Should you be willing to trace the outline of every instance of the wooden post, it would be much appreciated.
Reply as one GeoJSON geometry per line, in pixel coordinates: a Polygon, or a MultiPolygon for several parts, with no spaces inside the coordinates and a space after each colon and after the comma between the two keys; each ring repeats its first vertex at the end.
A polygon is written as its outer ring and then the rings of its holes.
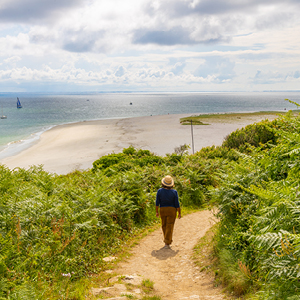
{"type": "Polygon", "coordinates": [[[191,119],[191,129],[192,141],[192,145],[193,155],[194,153],[194,144],[193,131],[193,124],[191,119]]]}

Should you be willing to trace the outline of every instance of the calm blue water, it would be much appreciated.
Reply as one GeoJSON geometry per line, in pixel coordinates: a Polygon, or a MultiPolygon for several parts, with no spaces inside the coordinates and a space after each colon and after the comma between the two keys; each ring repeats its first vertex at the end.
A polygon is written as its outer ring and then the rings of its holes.
{"type": "Polygon", "coordinates": [[[296,109],[296,107],[283,99],[287,98],[300,103],[300,92],[262,92],[256,93],[198,93],[128,94],[107,94],[53,95],[10,93],[4,93],[0,94],[0,113],[6,115],[8,119],[0,119],[0,158],[13,154],[13,152],[30,145],[36,140],[42,132],[58,124],[88,120],[115,118],[120,118],[144,116],[168,114],[176,114],[185,113],[189,114],[256,111],[270,111],[296,109]],[[23,107],[22,109],[16,109],[16,98],[19,97],[23,107]]]}

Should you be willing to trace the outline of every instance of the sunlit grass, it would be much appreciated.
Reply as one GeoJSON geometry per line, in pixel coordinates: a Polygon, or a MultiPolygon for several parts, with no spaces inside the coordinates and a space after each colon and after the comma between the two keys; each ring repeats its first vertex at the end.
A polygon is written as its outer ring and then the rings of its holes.
{"type": "MultiPolygon", "coordinates": [[[[209,122],[214,122],[227,121],[225,122],[235,121],[243,119],[250,119],[251,121],[251,118],[256,117],[262,116],[266,118],[272,118],[277,117],[277,116],[286,114],[286,112],[264,111],[260,112],[242,113],[222,113],[206,114],[194,115],[187,117],[181,118],[179,122],[183,125],[191,125],[191,119],[193,125],[209,125],[209,122]]],[[[292,114],[297,115],[300,111],[296,110],[292,112],[294,113],[292,114]]]]}

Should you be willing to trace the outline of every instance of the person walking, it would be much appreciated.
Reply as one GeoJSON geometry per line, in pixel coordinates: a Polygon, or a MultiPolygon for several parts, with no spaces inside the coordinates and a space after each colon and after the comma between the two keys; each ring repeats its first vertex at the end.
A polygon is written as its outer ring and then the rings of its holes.
{"type": "Polygon", "coordinates": [[[161,218],[162,228],[163,233],[164,237],[164,241],[165,245],[164,248],[170,248],[170,244],[172,243],[173,230],[176,218],[177,213],[178,211],[178,218],[181,219],[181,210],[178,197],[178,193],[174,188],[174,182],[173,178],[169,175],[168,175],[163,178],[161,182],[162,184],[162,188],[158,189],[156,196],[156,216],[161,218]]]}

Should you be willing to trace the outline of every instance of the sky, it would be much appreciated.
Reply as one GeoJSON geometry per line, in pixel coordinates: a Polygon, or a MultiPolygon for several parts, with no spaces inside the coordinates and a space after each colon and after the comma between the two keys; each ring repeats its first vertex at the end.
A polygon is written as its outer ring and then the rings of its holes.
{"type": "Polygon", "coordinates": [[[113,0],[0,0],[0,92],[110,92],[133,91],[158,92],[233,91],[300,90],[300,0],[113,0]]]}

